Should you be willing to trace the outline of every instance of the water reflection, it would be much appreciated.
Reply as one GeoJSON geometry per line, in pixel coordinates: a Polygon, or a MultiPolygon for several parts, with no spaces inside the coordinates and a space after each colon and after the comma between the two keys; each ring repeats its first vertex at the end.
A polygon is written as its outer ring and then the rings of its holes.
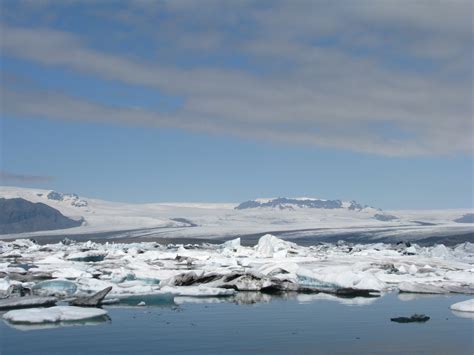
{"type": "Polygon", "coordinates": [[[458,317],[461,318],[474,319],[474,312],[463,312],[451,310],[452,314],[453,314],[458,317]]]}
{"type": "Polygon", "coordinates": [[[296,298],[299,303],[309,303],[317,301],[332,301],[337,302],[344,305],[357,306],[365,306],[370,305],[376,302],[380,297],[364,297],[344,298],[338,297],[330,294],[320,293],[318,294],[299,294],[296,298]]]}

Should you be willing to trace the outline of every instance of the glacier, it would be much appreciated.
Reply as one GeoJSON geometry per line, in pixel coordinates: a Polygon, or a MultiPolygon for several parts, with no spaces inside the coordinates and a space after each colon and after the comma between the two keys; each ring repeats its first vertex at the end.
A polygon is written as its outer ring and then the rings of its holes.
{"type": "MultiPolygon", "coordinates": [[[[256,235],[273,234],[288,240],[299,242],[307,240],[332,242],[342,239],[358,242],[363,240],[369,243],[407,241],[433,243],[453,240],[451,244],[472,239],[474,232],[474,223],[469,219],[461,219],[472,214],[472,209],[418,211],[410,210],[381,211],[375,208],[363,206],[353,201],[327,200],[304,198],[285,198],[257,200],[247,208],[238,208],[238,203],[158,203],[136,204],[113,202],[89,198],[47,190],[0,186],[0,198],[10,199],[21,198],[34,203],[44,203],[69,218],[83,221],[80,226],[65,229],[18,233],[1,234],[0,239],[34,238],[40,241],[45,238],[47,242],[63,240],[66,235],[69,239],[112,241],[123,239],[130,241],[158,239],[178,240],[181,238],[208,241],[227,240],[241,236],[241,243],[248,243],[249,238],[254,241],[256,235]]],[[[78,255],[71,255],[83,259],[101,257],[100,255],[85,255],[78,251],[78,255]]]]}

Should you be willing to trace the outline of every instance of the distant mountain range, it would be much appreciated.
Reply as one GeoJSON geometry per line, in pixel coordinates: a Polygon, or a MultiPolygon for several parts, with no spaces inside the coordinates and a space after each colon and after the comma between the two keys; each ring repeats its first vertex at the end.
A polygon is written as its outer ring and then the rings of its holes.
{"type": "Polygon", "coordinates": [[[76,220],[66,217],[57,210],[43,203],[34,203],[22,198],[14,198],[10,199],[0,198],[0,234],[19,233],[49,230],[63,229],[80,226],[83,220],[76,220]]]}
{"type": "Polygon", "coordinates": [[[283,197],[251,200],[239,204],[225,203],[157,203],[135,204],[107,201],[79,196],[73,193],[64,193],[43,189],[0,186],[0,238],[29,237],[47,236],[60,238],[76,235],[109,235],[114,239],[119,231],[122,236],[160,236],[160,238],[185,238],[202,237],[214,238],[253,235],[270,232],[275,233],[290,233],[291,237],[306,237],[308,233],[312,238],[318,236],[331,238],[335,235],[357,237],[369,235],[382,238],[426,238],[456,235],[471,236],[474,217],[472,209],[419,211],[415,210],[382,211],[355,201],[333,200],[307,197],[293,198],[283,197]]]}
{"type": "Polygon", "coordinates": [[[345,209],[355,211],[359,211],[368,208],[376,210],[372,207],[366,205],[362,205],[355,201],[330,200],[309,198],[293,198],[279,197],[280,198],[250,200],[242,203],[235,207],[235,209],[240,210],[256,208],[266,208],[289,209],[302,208],[325,209],[345,209]]]}

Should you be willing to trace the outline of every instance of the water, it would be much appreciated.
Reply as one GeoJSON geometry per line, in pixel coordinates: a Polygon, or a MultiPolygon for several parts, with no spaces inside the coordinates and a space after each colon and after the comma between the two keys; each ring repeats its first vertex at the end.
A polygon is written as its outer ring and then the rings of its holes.
{"type": "MultiPolygon", "coordinates": [[[[297,297],[262,299],[268,301],[252,304],[237,304],[219,299],[201,300],[208,302],[216,301],[222,303],[186,303],[178,305],[154,307],[107,307],[111,320],[94,325],[23,331],[12,328],[0,321],[1,354],[136,354],[140,353],[155,354],[177,353],[182,354],[238,354],[242,353],[315,354],[352,354],[356,353],[373,354],[385,353],[394,354],[473,354],[473,319],[456,317],[449,309],[449,305],[471,298],[463,295],[449,296],[421,296],[388,294],[381,298],[372,300],[356,299],[357,302],[369,302],[369,305],[347,305],[331,300],[312,300],[312,296],[302,295],[297,297]],[[432,317],[426,324],[400,324],[389,321],[393,316],[409,316],[415,313],[423,313],[432,317]]],[[[353,302],[347,299],[340,302],[353,302]]]]}

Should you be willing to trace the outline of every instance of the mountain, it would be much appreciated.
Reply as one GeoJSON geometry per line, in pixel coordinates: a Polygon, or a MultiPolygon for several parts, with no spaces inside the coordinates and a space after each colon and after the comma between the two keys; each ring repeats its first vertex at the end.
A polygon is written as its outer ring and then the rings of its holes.
{"type": "Polygon", "coordinates": [[[6,234],[32,232],[48,230],[64,229],[68,228],[77,227],[82,224],[82,220],[76,220],[66,217],[57,210],[43,203],[34,203],[22,198],[14,198],[10,199],[0,198],[0,234],[6,234]]]}
{"type": "Polygon", "coordinates": [[[256,208],[266,208],[289,209],[303,208],[324,209],[345,209],[355,211],[359,211],[370,207],[366,205],[363,206],[355,201],[328,200],[309,198],[292,198],[278,197],[280,198],[251,200],[242,203],[235,207],[235,209],[240,210],[256,208]]]}
{"type": "MultiPolygon", "coordinates": [[[[86,200],[82,199],[80,199],[78,195],[73,193],[62,193],[54,191],[51,191],[46,195],[47,199],[55,201],[64,201],[68,202],[71,206],[78,207],[84,207],[88,206],[88,204],[86,200]]],[[[40,197],[43,195],[39,192],[38,196],[40,197]]]]}
{"type": "Polygon", "coordinates": [[[22,199],[20,211],[15,212],[24,218],[24,226],[20,226],[23,222],[14,221],[7,210],[14,207],[1,206],[0,239],[31,237],[39,241],[41,237],[62,239],[66,236],[81,238],[110,238],[114,240],[144,238],[150,239],[183,238],[190,240],[197,238],[204,240],[239,237],[248,238],[269,233],[290,238],[329,240],[341,238],[371,238],[379,240],[417,240],[436,237],[461,236],[465,239],[473,236],[472,209],[448,210],[414,210],[381,211],[353,201],[327,200],[312,198],[282,198],[260,199],[239,204],[233,203],[155,203],[137,204],[107,201],[44,189],[0,186],[0,199],[22,199]],[[50,207],[49,212],[44,216],[45,205],[50,207]]]}

